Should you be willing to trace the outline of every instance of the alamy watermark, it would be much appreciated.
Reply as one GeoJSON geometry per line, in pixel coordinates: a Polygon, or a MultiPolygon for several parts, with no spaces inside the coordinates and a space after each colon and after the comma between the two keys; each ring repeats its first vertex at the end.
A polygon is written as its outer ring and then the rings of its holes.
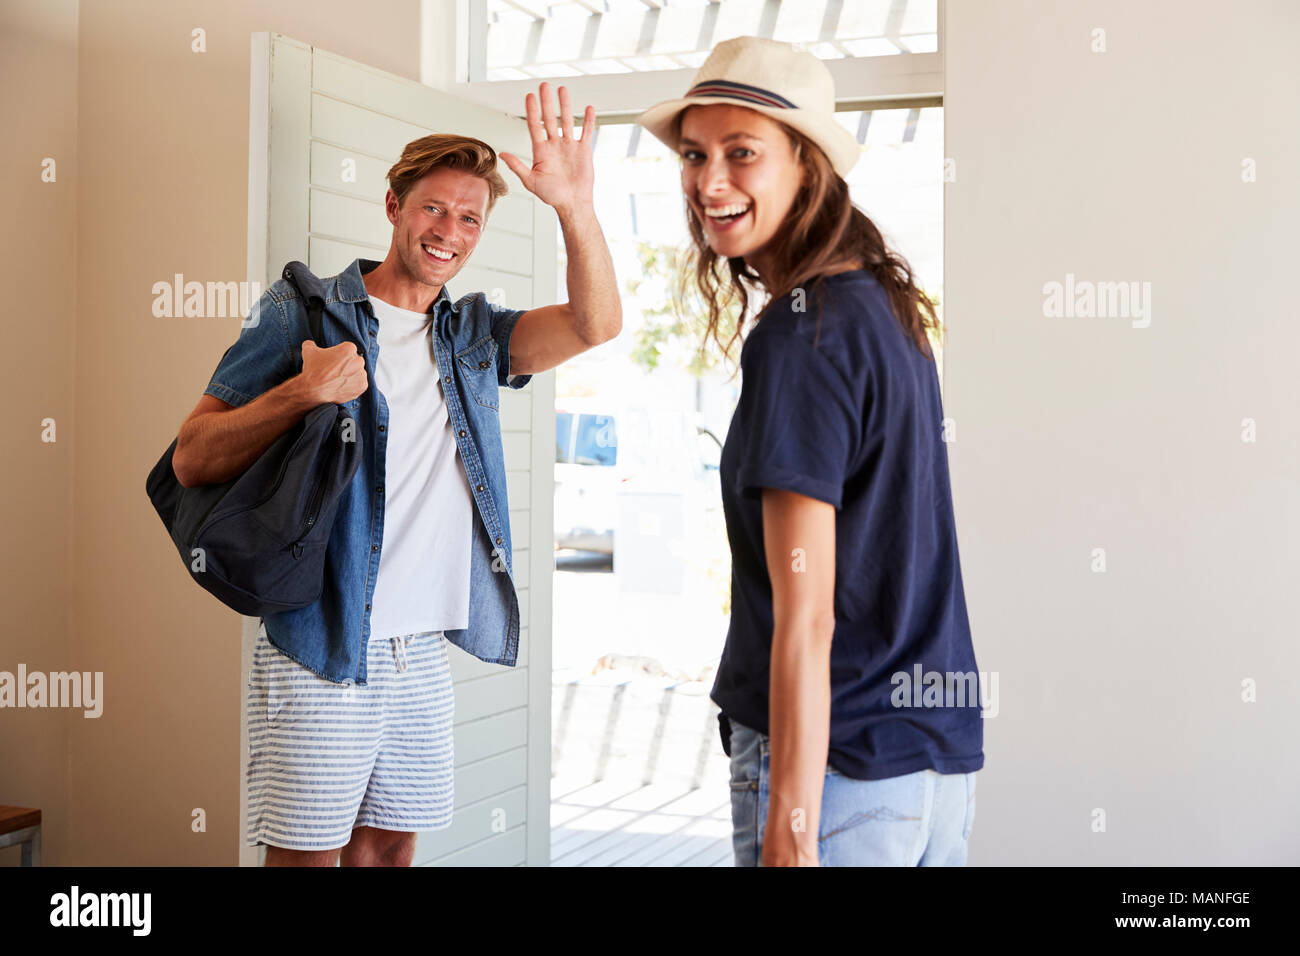
{"type": "Polygon", "coordinates": [[[201,282],[194,280],[186,281],[182,273],[175,273],[172,282],[160,281],[154,283],[151,290],[154,296],[152,312],[155,317],[198,317],[202,318],[223,317],[243,317],[241,327],[256,327],[259,323],[259,311],[257,307],[261,296],[260,284],[254,281],[201,282]]]}
{"type": "Polygon", "coordinates": [[[890,677],[894,688],[889,698],[893,707],[930,707],[959,708],[980,705],[982,718],[995,717],[998,712],[998,672],[954,672],[924,671],[919,661],[911,671],[897,671],[890,677]]]}
{"type": "Polygon", "coordinates": [[[0,670],[0,707],[34,708],[63,707],[84,709],[84,718],[97,718],[102,715],[103,701],[103,672],[52,672],[28,671],[25,664],[19,663],[17,674],[0,670]]]}
{"type": "Polygon", "coordinates": [[[1063,283],[1053,280],[1043,284],[1043,315],[1047,317],[1085,318],[1100,317],[1130,318],[1133,328],[1147,328],[1151,321],[1151,282],[1076,280],[1073,273],[1067,273],[1063,283]]]}
{"type": "Polygon", "coordinates": [[[54,927],[115,927],[130,928],[134,936],[148,936],[151,931],[151,892],[84,892],[74,883],[68,892],[55,893],[50,898],[51,909],[48,922],[54,927]]]}

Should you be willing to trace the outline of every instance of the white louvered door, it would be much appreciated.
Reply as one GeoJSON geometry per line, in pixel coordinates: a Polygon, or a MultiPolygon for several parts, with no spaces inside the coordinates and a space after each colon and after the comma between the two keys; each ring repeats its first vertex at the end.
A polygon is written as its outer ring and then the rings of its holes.
{"type": "MultiPolygon", "coordinates": [[[[408,141],[433,132],[454,132],[483,139],[497,149],[530,155],[525,122],[277,34],[254,34],[250,118],[249,279],[267,285],[290,259],[301,259],[319,276],[335,275],[357,257],[383,260],[393,231],[384,213],[385,174],[408,141]]],[[[449,644],[455,683],[455,812],[451,828],[420,834],[416,865],[547,865],[549,858],[550,700],[554,372],[537,375],[523,390],[501,389],[500,410],[522,631],[518,666],[488,665],[449,644]]],[[[556,230],[553,212],[529,194],[502,165],[511,193],[499,200],[472,260],[448,286],[453,298],[472,291],[486,291],[500,304],[519,309],[551,303],[556,285],[556,230]]],[[[257,632],[257,619],[244,618],[244,688],[257,632]]],[[[241,862],[257,864],[259,853],[243,846],[244,824],[240,822],[241,862]]],[[[246,772],[247,725],[241,735],[246,772]]],[[[247,814],[247,792],[242,793],[240,813],[247,814]]]]}

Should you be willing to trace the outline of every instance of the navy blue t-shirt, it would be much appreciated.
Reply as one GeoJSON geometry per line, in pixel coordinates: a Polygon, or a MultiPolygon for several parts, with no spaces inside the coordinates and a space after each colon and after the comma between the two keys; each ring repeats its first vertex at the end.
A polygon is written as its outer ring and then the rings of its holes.
{"type": "Polygon", "coordinates": [[[741,392],[719,462],[725,520],[732,556],[730,627],[711,696],[728,718],[768,734],[773,606],[764,548],[761,487],[789,490],[833,504],[836,509],[835,625],[831,650],[831,710],[828,764],[852,779],[880,779],[932,768],[942,773],[967,773],[983,767],[979,684],[960,571],[938,379],[934,362],[922,355],[893,314],[885,290],[866,269],[832,275],[774,303],[746,337],[741,352],[741,392]]]}

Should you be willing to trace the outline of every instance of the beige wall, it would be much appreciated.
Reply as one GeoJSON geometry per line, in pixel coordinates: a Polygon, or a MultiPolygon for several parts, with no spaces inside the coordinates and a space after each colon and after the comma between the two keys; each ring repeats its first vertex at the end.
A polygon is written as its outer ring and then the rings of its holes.
{"type": "MultiPolygon", "coordinates": [[[[0,95],[6,137],[0,152],[0,207],[5,211],[0,246],[11,286],[5,313],[5,414],[0,422],[6,478],[0,507],[4,546],[0,553],[0,605],[5,609],[0,631],[0,670],[16,674],[21,663],[30,671],[64,671],[83,662],[69,647],[73,590],[69,575],[73,543],[74,395],[74,335],[76,327],[75,228],[77,178],[77,5],[75,1],[4,0],[0,5],[0,95]],[[55,182],[42,182],[42,161],[48,157],[55,161],[55,182]],[[42,419],[55,420],[55,442],[42,442],[42,419]]],[[[45,860],[65,859],[68,847],[68,773],[70,713],[62,709],[0,709],[0,803],[42,809],[45,860]]],[[[17,865],[20,853],[17,847],[0,850],[0,865],[17,865]]]]}
{"type": "Polygon", "coordinates": [[[3,0],[3,79],[11,135],[3,151],[5,204],[17,212],[3,239],[12,276],[40,294],[10,314],[10,411],[4,426],[13,469],[4,499],[6,620],[0,668],[104,671],[104,716],[90,721],[58,710],[0,712],[0,802],[39,806],[45,811],[47,864],[235,864],[239,843],[240,619],[190,583],[144,491],[146,475],[199,397],[221,353],[239,332],[235,318],[154,318],[152,285],[180,274],[201,281],[242,281],[245,268],[250,33],[280,32],[407,77],[419,78],[419,0],[295,2],[147,2],[81,3],[57,4],[3,0]],[[48,154],[59,159],[57,187],[39,184],[39,159],[48,154]],[[58,420],[58,444],[37,442],[38,422],[48,414],[58,420]],[[191,53],[191,30],[205,28],[207,53],[191,53]],[[207,811],[206,833],[190,831],[195,807],[207,811]]]}
{"type": "Polygon", "coordinates": [[[979,666],[1000,673],[1000,714],[986,721],[986,758],[971,849],[971,864],[1294,864],[1300,857],[1300,763],[1294,760],[1300,661],[1293,597],[1300,565],[1300,378],[1295,371],[1300,335],[1292,286],[1296,275],[1300,90],[1294,59],[1300,7],[1262,0],[1227,5],[1115,0],[948,0],[946,43],[946,154],[956,162],[956,180],[946,186],[947,413],[957,421],[957,440],[950,448],[962,563],[979,666]],[[1153,311],[1146,329],[1122,318],[1044,317],[1043,285],[1071,273],[1079,280],[1151,282],[1153,311]],[[1104,28],[1107,53],[1090,53],[1091,30],[1104,28]],[[1242,418],[1256,419],[1258,442],[1242,443],[1242,418]],[[1242,702],[1242,680],[1258,681],[1258,702],[1242,702]],[[1256,160],[1258,181],[1242,183],[1242,159],[1256,160]],[[1107,572],[1089,569],[1095,547],[1105,548],[1107,572]],[[1104,834],[1090,829],[1096,807],[1108,816],[1104,834]]]}

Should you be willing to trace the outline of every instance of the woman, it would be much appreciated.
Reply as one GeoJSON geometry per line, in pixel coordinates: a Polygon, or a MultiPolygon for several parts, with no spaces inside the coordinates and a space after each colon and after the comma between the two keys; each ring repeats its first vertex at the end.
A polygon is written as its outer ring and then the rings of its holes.
{"type": "Polygon", "coordinates": [[[962,588],[936,369],[926,336],[938,321],[904,261],[886,248],[877,227],[851,203],[844,177],[859,153],[855,139],[834,121],[834,82],[821,60],[774,41],[744,36],[716,46],[686,96],[651,108],[637,121],[678,152],[696,263],[694,279],[709,314],[708,332],[726,353],[740,334],[750,306],[766,296],[741,349],[742,388],[721,458],[724,512],[733,565],[731,623],[712,693],[730,763],[736,865],[964,865],[974,811],[975,772],[983,765],[978,679],[962,588]],[[725,311],[738,305],[741,317],[725,345],[717,334],[725,311]]]}

